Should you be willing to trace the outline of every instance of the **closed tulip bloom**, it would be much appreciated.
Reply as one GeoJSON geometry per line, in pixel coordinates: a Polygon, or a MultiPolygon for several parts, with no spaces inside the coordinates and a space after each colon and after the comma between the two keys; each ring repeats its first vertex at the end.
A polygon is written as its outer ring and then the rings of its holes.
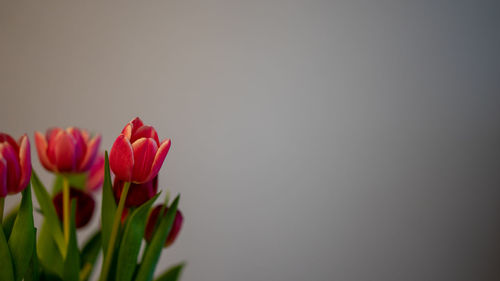
{"type": "MultiPolygon", "coordinates": [[[[158,216],[161,210],[162,205],[158,205],[150,213],[146,227],[145,233],[145,237],[146,241],[151,242],[155,231],[155,227],[157,224],[158,216]]],[[[176,239],[181,229],[183,221],[183,216],[181,211],[178,209],[171,229],[169,233],[165,242],[164,247],[170,246],[176,239]]],[[[162,220],[164,218],[169,208],[165,208],[162,216],[162,220]]]]}
{"type": "Polygon", "coordinates": [[[29,140],[26,134],[22,136],[17,142],[9,135],[4,133],[0,133],[0,197],[4,197],[8,194],[14,194],[23,191],[26,187],[30,179],[31,173],[31,168],[30,145],[29,140]]]}
{"type": "Polygon", "coordinates": [[[104,168],[105,162],[104,155],[97,156],[97,157],[89,170],[86,185],[86,191],[90,192],[94,192],[99,190],[102,186],[104,179],[104,168]]]}
{"type": "Polygon", "coordinates": [[[53,172],[72,173],[78,173],[88,171],[93,163],[96,156],[101,139],[99,134],[91,139],[87,131],[72,127],[70,127],[65,130],[58,128],[54,128],[47,130],[45,136],[39,132],[35,132],[35,140],[40,161],[46,169],[53,172]]]}
{"type": "MultiPolygon", "coordinates": [[[[87,225],[92,217],[94,211],[95,205],[95,201],[91,195],[81,190],[74,188],[70,188],[70,199],[76,199],[76,220],[75,222],[76,228],[81,228],[87,225]]],[[[56,211],[60,220],[63,221],[63,195],[61,191],[54,196],[53,201],[56,211]]]]}
{"type": "Polygon", "coordinates": [[[151,126],[144,125],[142,121],[137,117],[125,126],[121,133],[115,141],[110,152],[110,165],[111,169],[117,178],[122,181],[140,183],[151,181],[158,173],[165,159],[170,147],[171,143],[170,139],[165,139],[160,143],[156,130],[151,126]]]}
{"type": "MultiPolygon", "coordinates": [[[[139,183],[131,183],[129,189],[125,203],[125,207],[129,208],[132,207],[137,207],[141,205],[156,195],[158,187],[158,177],[155,177],[154,179],[148,182],[137,184],[139,183]]],[[[120,180],[115,177],[113,188],[116,201],[118,205],[120,199],[125,182],[120,180]]]]}

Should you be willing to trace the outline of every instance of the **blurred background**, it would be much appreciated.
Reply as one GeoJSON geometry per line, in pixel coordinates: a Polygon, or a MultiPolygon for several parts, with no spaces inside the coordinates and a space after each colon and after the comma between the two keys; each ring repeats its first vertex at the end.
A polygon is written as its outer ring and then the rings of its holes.
{"type": "MultiPolygon", "coordinates": [[[[179,261],[188,261],[182,280],[192,281],[389,280],[500,280],[500,5],[495,1],[299,1],[295,0],[237,1],[14,1],[0,0],[0,130],[18,136],[27,132],[31,139],[34,167],[48,186],[53,178],[39,164],[32,133],[54,126],[78,126],[103,135],[102,150],[107,150],[126,123],[137,115],[157,129],[161,139],[170,137],[173,144],[160,175],[160,189],[182,194],[180,206],[186,221],[177,242],[162,255],[160,270],[179,261]]],[[[96,214],[90,227],[79,234],[82,241],[100,223],[96,214]]],[[[8,197],[6,206],[14,206],[19,197],[8,197]]]]}

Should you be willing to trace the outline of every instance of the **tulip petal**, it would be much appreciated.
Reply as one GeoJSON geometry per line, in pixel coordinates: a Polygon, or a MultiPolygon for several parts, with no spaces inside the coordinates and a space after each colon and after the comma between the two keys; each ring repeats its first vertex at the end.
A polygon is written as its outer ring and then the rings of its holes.
{"type": "Polygon", "coordinates": [[[154,140],[149,138],[141,138],[132,144],[133,151],[134,155],[134,164],[132,180],[137,183],[142,183],[147,181],[148,176],[150,173],[152,164],[156,154],[158,147],[154,140]]]}
{"type": "Polygon", "coordinates": [[[163,141],[162,142],[156,153],[150,172],[146,180],[148,181],[153,179],[158,173],[167,155],[171,145],[171,139],[167,139],[163,141]]]}
{"type": "Polygon", "coordinates": [[[47,141],[44,135],[37,131],[36,133],[35,131],[35,142],[39,158],[42,164],[47,170],[52,171],[56,171],[56,170],[55,166],[51,163],[48,157],[47,152],[48,146],[47,141]]]}
{"type": "Polygon", "coordinates": [[[111,169],[117,178],[124,181],[131,181],[134,164],[134,160],[133,149],[128,139],[122,134],[117,137],[111,149],[110,154],[109,160],[111,169]]]}
{"type": "Polygon", "coordinates": [[[122,135],[123,133],[128,139],[132,139],[131,138],[140,127],[144,126],[143,122],[142,121],[139,117],[137,117],[128,123],[127,124],[122,131],[122,135]]]}
{"type": "Polygon", "coordinates": [[[131,143],[133,143],[137,140],[141,138],[150,138],[154,139],[158,147],[160,144],[160,143],[157,132],[156,131],[152,126],[142,126],[132,135],[130,139],[131,143]]]}
{"type": "Polygon", "coordinates": [[[8,142],[16,151],[16,153],[19,149],[18,144],[10,135],[4,133],[0,133],[0,143],[4,142],[8,142]]]}
{"type": "Polygon", "coordinates": [[[96,157],[101,140],[101,136],[97,134],[87,145],[86,154],[83,159],[79,164],[78,171],[83,172],[88,170],[94,162],[94,161],[96,157]]]}
{"type": "Polygon", "coordinates": [[[73,138],[70,134],[63,130],[60,130],[56,136],[49,140],[48,147],[48,156],[51,162],[55,164],[58,172],[73,172],[75,169],[75,143],[73,138]]]}
{"type": "Polygon", "coordinates": [[[6,161],[2,156],[0,153],[0,197],[6,197],[8,192],[7,187],[7,165],[6,161]]]}
{"type": "Polygon", "coordinates": [[[79,129],[74,127],[68,127],[67,132],[73,137],[75,144],[75,162],[76,164],[81,163],[83,159],[87,152],[87,144],[84,139],[79,129]]]}
{"type": "Polygon", "coordinates": [[[46,132],[46,138],[47,142],[51,142],[51,141],[62,129],[58,127],[52,127],[54,128],[49,128],[46,132]]]}
{"type": "Polygon", "coordinates": [[[16,193],[22,191],[27,185],[30,179],[31,173],[31,161],[30,144],[27,135],[23,135],[20,140],[19,161],[20,162],[21,174],[20,181],[18,185],[18,189],[14,192],[16,193]]]}
{"type": "Polygon", "coordinates": [[[86,189],[88,192],[92,192],[97,190],[102,186],[104,178],[104,168],[105,160],[103,155],[101,155],[96,158],[89,171],[88,178],[86,185],[86,189]]]}
{"type": "Polygon", "coordinates": [[[6,163],[7,171],[7,188],[9,193],[13,193],[19,183],[21,172],[19,164],[19,160],[15,150],[9,143],[5,142],[0,144],[0,153],[3,157],[6,163]]]}

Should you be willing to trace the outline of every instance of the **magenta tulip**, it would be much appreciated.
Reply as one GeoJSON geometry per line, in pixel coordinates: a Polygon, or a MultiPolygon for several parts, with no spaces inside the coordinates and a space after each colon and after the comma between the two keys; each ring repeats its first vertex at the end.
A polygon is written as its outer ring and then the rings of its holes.
{"type": "MultiPolygon", "coordinates": [[[[158,177],[156,177],[151,181],[139,184],[137,183],[131,183],[130,185],[125,203],[125,207],[129,208],[132,207],[137,207],[141,205],[153,197],[157,193],[158,181],[158,177]]],[[[113,186],[114,193],[117,204],[119,202],[125,182],[115,178],[113,186]]]]}
{"type": "MultiPolygon", "coordinates": [[[[155,231],[155,227],[157,224],[158,216],[161,210],[162,205],[157,205],[151,212],[149,216],[145,231],[145,237],[146,241],[151,242],[155,231]]],[[[183,221],[183,216],[181,211],[177,210],[172,227],[169,233],[165,242],[164,247],[167,247],[173,244],[179,233],[181,229],[183,221]]],[[[162,217],[163,218],[165,217],[168,210],[168,208],[165,208],[162,217]]]]}
{"type": "Polygon", "coordinates": [[[26,134],[22,136],[17,142],[9,135],[4,133],[0,133],[0,197],[4,197],[8,194],[14,194],[23,191],[28,184],[31,174],[31,166],[30,145],[29,140],[26,134]]]}
{"type": "Polygon", "coordinates": [[[46,169],[53,172],[74,173],[85,172],[89,170],[95,159],[101,139],[102,138],[98,135],[91,139],[87,131],[72,127],[65,129],[57,128],[48,129],[45,136],[39,132],[35,132],[35,140],[40,161],[46,169]]]}
{"type": "Polygon", "coordinates": [[[110,168],[118,179],[127,182],[144,183],[152,180],[158,173],[165,159],[171,144],[171,139],[165,139],[160,143],[156,130],[151,126],[147,126],[137,117],[125,126],[121,133],[115,141],[110,152],[110,168]]]}
{"type": "MultiPolygon", "coordinates": [[[[78,189],[74,188],[70,188],[70,199],[76,199],[76,218],[75,222],[76,228],[81,228],[87,225],[92,217],[94,211],[95,205],[95,201],[90,194],[78,189]]],[[[63,195],[61,191],[54,196],[53,201],[56,211],[60,220],[63,221],[63,195]]]]}
{"type": "Polygon", "coordinates": [[[104,179],[104,168],[105,162],[104,155],[99,155],[95,160],[94,162],[89,170],[86,185],[86,191],[90,192],[94,192],[99,190],[102,186],[104,179]]]}

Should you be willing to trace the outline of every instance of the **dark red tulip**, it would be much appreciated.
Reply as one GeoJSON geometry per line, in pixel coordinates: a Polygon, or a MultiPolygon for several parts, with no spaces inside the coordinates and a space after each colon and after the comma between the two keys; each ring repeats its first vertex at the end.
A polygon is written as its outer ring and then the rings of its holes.
{"type": "Polygon", "coordinates": [[[72,127],[70,127],[65,130],[58,128],[54,128],[47,130],[45,136],[39,132],[35,132],[35,140],[40,161],[45,168],[50,171],[55,172],[71,173],[78,172],[84,172],[88,171],[93,163],[98,151],[101,137],[98,135],[91,139],[87,131],[72,127]]]}
{"type": "MultiPolygon", "coordinates": [[[[76,228],[81,228],[88,224],[93,214],[95,206],[95,202],[91,195],[81,190],[70,187],[70,200],[76,199],[76,220],[75,222],[76,228]]],[[[63,218],[63,196],[62,192],[58,192],[53,199],[53,203],[59,218],[62,222],[63,218]]]]}
{"type": "MultiPolygon", "coordinates": [[[[129,208],[132,207],[137,207],[141,205],[156,195],[158,187],[158,177],[156,177],[151,181],[139,184],[135,183],[131,183],[129,189],[125,203],[125,207],[129,208]]],[[[125,182],[120,180],[115,177],[113,188],[116,201],[118,205],[120,199],[123,188],[125,182]]]]}
{"type": "Polygon", "coordinates": [[[99,190],[102,186],[104,179],[104,168],[105,162],[104,155],[101,155],[97,156],[94,162],[89,170],[86,185],[86,191],[90,192],[94,192],[99,190]]]}
{"type": "MultiPolygon", "coordinates": [[[[165,242],[164,247],[168,247],[174,242],[178,235],[181,229],[183,221],[183,216],[181,211],[177,210],[175,218],[172,227],[170,231],[165,242]]],[[[145,237],[146,241],[151,242],[153,236],[159,213],[163,205],[158,205],[150,213],[146,227],[145,233],[145,237]]],[[[164,218],[169,208],[165,208],[163,214],[162,218],[164,218]]]]}
{"type": "Polygon", "coordinates": [[[22,136],[17,142],[9,135],[4,133],[0,133],[0,197],[4,197],[8,194],[14,194],[23,191],[26,187],[30,179],[31,173],[31,168],[30,145],[29,140],[26,134],[22,136]]]}
{"type": "Polygon", "coordinates": [[[165,139],[160,143],[156,130],[151,126],[147,126],[137,117],[125,126],[121,133],[115,141],[111,149],[109,161],[111,169],[117,178],[123,181],[129,182],[142,183],[150,181],[157,175],[165,159],[170,147],[171,143],[170,139],[165,139]]]}

